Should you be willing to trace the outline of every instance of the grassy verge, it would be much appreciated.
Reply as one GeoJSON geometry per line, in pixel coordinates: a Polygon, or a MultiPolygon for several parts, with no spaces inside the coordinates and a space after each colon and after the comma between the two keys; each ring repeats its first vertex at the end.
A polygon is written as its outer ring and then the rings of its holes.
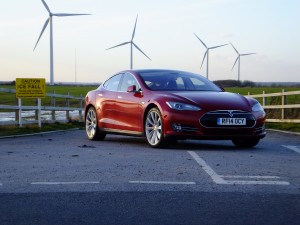
{"type": "Polygon", "coordinates": [[[295,132],[299,132],[300,134],[300,124],[292,123],[266,123],[266,128],[269,129],[273,129],[286,131],[295,132]]]}
{"type": "Polygon", "coordinates": [[[65,130],[77,128],[82,129],[84,128],[84,123],[82,122],[78,122],[75,121],[67,123],[63,123],[43,124],[41,129],[40,127],[39,129],[38,125],[25,125],[21,128],[20,128],[17,126],[0,126],[0,137],[6,136],[19,135],[36,133],[52,131],[61,130],[65,130]]]}

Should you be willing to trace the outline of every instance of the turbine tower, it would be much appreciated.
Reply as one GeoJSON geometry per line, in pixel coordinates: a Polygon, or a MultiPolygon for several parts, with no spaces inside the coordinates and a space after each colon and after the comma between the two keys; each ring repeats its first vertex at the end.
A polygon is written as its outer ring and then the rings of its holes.
{"type": "Polygon", "coordinates": [[[78,14],[60,13],[52,13],[44,0],[41,0],[42,2],[49,14],[49,16],[46,21],[43,27],[39,37],[37,41],[33,50],[33,52],[36,48],[38,44],[40,39],[42,36],[47,26],[50,21],[50,85],[54,85],[54,75],[53,56],[53,28],[52,17],[54,16],[58,17],[77,16],[88,15],[92,15],[90,14],[78,14]]]}
{"type": "Polygon", "coordinates": [[[250,53],[240,54],[237,50],[233,45],[234,44],[230,43],[231,45],[234,49],[238,55],[232,68],[232,71],[235,66],[238,60],[238,81],[240,81],[240,58],[241,56],[245,56],[255,54],[257,53],[250,53]]]}
{"type": "Polygon", "coordinates": [[[217,48],[228,45],[229,44],[225,44],[211,47],[207,47],[207,46],[194,32],[194,34],[200,41],[204,46],[206,49],[206,51],[203,58],[202,63],[200,68],[202,68],[203,62],[204,64],[205,57],[207,62],[206,69],[206,77],[208,80],[209,64],[209,50],[217,48]]]}
{"type": "Polygon", "coordinates": [[[107,50],[121,46],[128,44],[130,44],[130,69],[133,69],[133,46],[137,49],[150,60],[151,60],[135,43],[133,41],[135,34],[136,27],[138,16],[139,15],[137,15],[133,31],[132,35],[131,40],[117,45],[109,48],[107,49],[105,50],[107,50]]]}

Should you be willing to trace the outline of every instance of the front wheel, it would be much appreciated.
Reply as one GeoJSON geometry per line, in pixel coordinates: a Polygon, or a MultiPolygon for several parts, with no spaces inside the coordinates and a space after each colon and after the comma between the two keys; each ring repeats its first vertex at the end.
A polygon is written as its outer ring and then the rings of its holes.
{"type": "Polygon", "coordinates": [[[104,133],[100,133],[99,129],[98,128],[98,122],[95,108],[93,107],[92,107],[88,109],[85,120],[86,127],[86,131],[87,137],[91,140],[102,140],[105,138],[106,134],[104,133]]]}
{"type": "Polygon", "coordinates": [[[167,147],[169,143],[168,142],[164,137],[163,135],[163,131],[164,127],[163,126],[162,117],[160,111],[156,108],[152,108],[148,113],[145,120],[145,126],[144,126],[146,138],[149,145],[154,148],[167,147]]]}
{"type": "Polygon", "coordinates": [[[232,140],[233,144],[237,147],[243,148],[252,147],[256,146],[258,144],[260,140],[259,138],[253,138],[245,139],[241,138],[243,139],[234,139],[232,140]]]}

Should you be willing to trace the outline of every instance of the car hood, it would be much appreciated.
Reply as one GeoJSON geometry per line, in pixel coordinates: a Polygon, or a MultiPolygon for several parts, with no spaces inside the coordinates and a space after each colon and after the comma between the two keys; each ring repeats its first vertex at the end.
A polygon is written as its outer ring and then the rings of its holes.
{"type": "Polygon", "coordinates": [[[237,94],[226,92],[206,92],[208,91],[202,92],[176,92],[171,95],[173,95],[179,98],[184,99],[185,99],[194,103],[200,107],[204,110],[208,111],[217,110],[236,110],[251,111],[251,107],[248,101],[244,96],[237,94]]]}

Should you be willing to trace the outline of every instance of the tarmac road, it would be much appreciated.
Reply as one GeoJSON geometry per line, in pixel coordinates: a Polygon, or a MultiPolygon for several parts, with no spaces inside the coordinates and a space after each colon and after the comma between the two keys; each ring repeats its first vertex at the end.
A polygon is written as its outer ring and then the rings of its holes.
{"type": "Polygon", "coordinates": [[[14,138],[0,139],[0,224],[123,224],[274,224],[300,224],[300,136],[269,131],[267,135],[255,148],[239,150],[234,147],[230,141],[181,141],[167,149],[151,149],[142,138],[110,135],[103,141],[96,142],[87,140],[84,130],[72,131],[14,138]]]}

